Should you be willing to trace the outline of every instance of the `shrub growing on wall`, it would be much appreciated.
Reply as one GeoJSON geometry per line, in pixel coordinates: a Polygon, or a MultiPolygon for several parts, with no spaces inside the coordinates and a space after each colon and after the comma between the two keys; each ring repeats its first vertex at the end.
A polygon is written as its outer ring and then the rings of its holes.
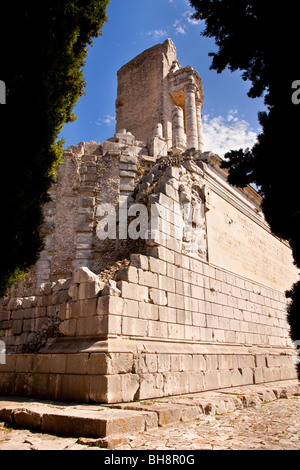
{"type": "Polygon", "coordinates": [[[20,4],[5,2],[1,7],[0,49],[1,47],[0,79],[6,84],[6,105],[1,107],[1,173],[2,179],[1,190],[1,230],[0,291],[1,295],[35,263],[43,246],[43,239],[40,232],[43,221],[42,206],[49,198],[48,191],[52,182],[63,151],[63,141],[57,141],[64,124],[76,120],[72,109],[84,91],[85,84],[83,72],[88,47],[99,34],[106,20],[106,8],[109,0],[29,0],[20,4]]]}

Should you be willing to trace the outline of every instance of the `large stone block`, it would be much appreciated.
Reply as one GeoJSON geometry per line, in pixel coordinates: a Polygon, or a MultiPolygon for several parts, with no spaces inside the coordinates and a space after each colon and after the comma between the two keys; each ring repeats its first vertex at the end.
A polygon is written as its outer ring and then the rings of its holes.
{"type": "Polygon", "coordinates": [[[144,302],[139,302],[138,305],[138,314],[139,318],[142,318],[152,320],[158,320],[159,316],[159,306],[157,305],[144,302]]]}
{"type": "Polygon", "coordinates": [[[90,389],[89,396],[90,400],[100,403],[113,403],[130,401],[134,401],[137,392],[139,387],[139,376],[136,374],[122,374],[118,375],[90,376],[90,389]]]}
{"type": "Polygon", "coordinates": [[[151,256],[160,260],[165,261],[168,263],[174,263],[174,253],[170,250],[169,249],[162,246],[157,246],[149,248],[150,254],[151,256]]]}
{"type": "Polygon", "coordinates": [[[122,314],[123,310],[124,299],[117,297],[106,295],[107,296],[102,296],[98,298],[97,303],[97,315],[103,315],[114,314],[118,315],[122,314]]]}
{"type": "Polygon", "coordinates": [[[162,306],[167,305],[167,295],[165,291],[163,290],[152,288],[150,288],[149,291],[149,295],[150,301],[157,305],[158,305],[162,306]]]}
{"type": "Polygon", "coordinates": [[[85,267],[79,267],[81,268],[76,269],[73,275],[74,284],[75,283],[81,283],[95,281],[99,281],[99,279],[97,275],[92,272],[89,268],[85,267]]]}
{"type": "Polygon", "coordinates": [[[176,319],[177,315],[176,308],[166,307],[168,306],[160,306],[159,304],[159,320],[164,322],[175,323],[176,323],[176,319]]]}
{"type": "Polygon", "coordinates": [[[97,279],[99,280],[86,282],[79,284],[78,291],[78,299],[81,300],[93,298],[97,297],[105,287],[105,283],[100,281],[99,279],[97,279]]]}
{"type": "Polygon", "coordinates": [[[136,374],[153,374],[153,376],[157,373],[158,369],[158,358],[157,354],[146,354],[140,353],[142,354],[138,354],[134,355],[134,370],[136,374]]]}
{"type": "Polygon", "coordinates": [[[169,396],[172,395],[189,393],[189,373],[185,372],[165,372],[164,375],[164,389],[163,391],[165,396],[169,396]]]}
{"type": "Polygon", "coordinates": [[[64,336],[75,336],[76,332],[77,319],[76,318],[72,318],[64,321],[59,325],[59,332],[64,336]]]}
{"type": "MultiPolygon", "coordinates": [[[[17,375],[15,372],[2,372],[1,370],[0,374],[0,390],[2,395],[7,396],[14,395],[15,393],[15,387],[17,375]]],[[[1,369],[2,369],[3,365],[2,364],[1,369]]]]}
{"type": "Polygon", "coordinates": [[[218,370],[206,370],[204,373],[205,379],[204,377],[205,383],[205,389],[208,390],[212,390],[220,388],[220,375],[218,370]]]}
{"type": "Polygon", "coordinates": [[[108,335],[108,316],[92,316],[90,317],[82,317],[77,319],[76,326],[76,336],[83,336],[104,335],[108,335]]]}
{"type": "Polygon", "coordinates": [[[175,293],[169,292],[167,294],[167,305],[170,307],[174,307],[182,309],[184,309],[185,305],[184,304],[184,296],[175,293]]]}
{"type": "MultiPolygon", "coordinates": [[[[91,376],[85,375],[65,374],[60,377],[60,389],[59,394],[62,400],[82,402],[85,403],[89,401],[89,397],[90,379],[91,376]]],[[[43,424],[46,426],[44,422],[44,416],[43,419],[43,424]]]]}
{"type": "Polygon", "coordinates": [[[139,301],[148,301],[148,287],[135,284],[129,283],[125,281],[118,281],[116,286],[120,289],[122,297],[139,301]]]}
{"type": "Polygon", "coordinates": [[[138,281],[140,285],[157,288],[158,286],[158,275],[155,273],[150,272],[152,271],[146,271],[139,269],[138,270],[138,281]]]}
{"type": "Polygon", "coordinates": [[[117,272],[117,281],[121,281],[121,280],[129,282],[136,283],[139,281],[138,272],[137,268],[133,266],[129,266],[121,269],[117,272]]]}
{"type": "Polygon", "coordinates": [[[139,254],[131,254],[130,257],[131,266],[136,267],[134,268],[141,269],[147,271],[148,271],[149,265],[149,260],[147,256],[139,254]]]}
{"type": "Polygon", "coordinates": [[[113,296],[117,297],[121,295],[121,291],[120,290],[117,286],[117,282],[115,280],[109,279],[106,283],[101,293],[102,296],[113,296]]]}
{"type": "MultiPolygon", "coordinates": [[[[158,287],[163,290],[170,292],[174,292],[176,291],[175,286],[175,279],[172,278],[167,276],[162,275],[158,275],[158,287]]],[[[152,286],[155,287],[157,286],[152,286]]]]}
{"type": "Polygon", "coordinates": [[[137,396],[137,400],[144,400],[155,397],[162,396],[163,392],[163,374],[151,373],[148,374],[144,372],[141,376],[140,386],[138,390],[137,396]]]}
{"type": "Polygon", "coordinates": [[[149,259],[150,271],[153,273],[157,273],[162,275],[166,275],[166,262],[156,258],[150,257],[149,259]]]}
{"type": "Polygon", "coordinates": [[[96,315],[97,311],[97,298],[93,298],[91,299],[79,300],[71,303],[70,306],[70,318],[90,317],[91,316],[96,315]]]}
{"type": "Polygon", "coordinates": [[[149,327],[148,320],[127,317],[123,317],[122,324],[122,333],[123,335],[136,336],[140,336],[144,337],[148,336],[148,329],[149,327]]]}
{"type": "Polygon", "coordinates": [[[109,359],[107,354],[105,353],[91,353],[89,357],[87,369],[87,373],[90,375],[103,375],[107,374],[108,366],[109,359]]]}
{"type": "Polygon", "coordinates": [[[134,357],[133,353],[110,353],[107,358],[107,374],[110,375],[127,374],[136,373],[134,366],[134,357]]]}
{"type": "Polygon", "coordinates": [[[23,307],[22,306],[23,301],[22,297],[17,298],[13,298],[13,296],[9,301],[7,306],[8,310],[17,310],[23,307]]]}
{"type": "Polygon", "coordinates": [[[79,353],[75,354],[69,354],[66,359],[66,368],[65,373],[68,374],[80,374],[80,375],[88,373],[89,357],[90,356],[86,353],[79,353]]]}
{"type": "Polygon", "coordinates": [[[74,301],[78,300],[79,286],[79,285],[74,283],[69,287],[68,294],[71,298],[74,301]]]}
{"type": "Polygon", "coordinates": [[[189,386],[189,393],[195,393],[204,390],[204,373],[201,371],[197,372],[189,372],[188,376],[189,386]]]}
{"type": "Polygon", "coordinates": [[[160,338],[164,338],[168,336],[168,325],[169,324],[158,321],[155,321],[149,320],[149,337],[160,338]]]}

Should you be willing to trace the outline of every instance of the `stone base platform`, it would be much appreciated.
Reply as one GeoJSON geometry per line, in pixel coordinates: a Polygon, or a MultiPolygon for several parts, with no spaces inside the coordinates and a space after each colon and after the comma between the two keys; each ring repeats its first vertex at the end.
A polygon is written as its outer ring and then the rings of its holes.
{"type": "Polygon", "coordinates": [[[1,395],[30,397],[87,403],[91,402],[105,404],[129,402],[226,388],[285,380],[296,379],[296,371],[292,359],[290,349],[234,345],[227,344],[191,343],[112,338],[98,341],[90,339],[62,338],[51,345],[43,352],[35,354],[12,354],[6,356],[6,364],[0,366],[0,391],[1,395]]]}

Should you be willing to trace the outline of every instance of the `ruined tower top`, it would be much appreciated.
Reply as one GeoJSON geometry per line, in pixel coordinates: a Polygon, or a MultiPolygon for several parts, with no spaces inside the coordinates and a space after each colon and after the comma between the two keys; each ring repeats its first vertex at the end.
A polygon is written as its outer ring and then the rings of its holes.
{"type": "Polygon", "coordinates": [[[203,152],[202,118],[203,94],[202,83],[198,73],[190,66],[182,68],[177,59],[176,47],[171,40],[167,39],[163,44],[159,44],[143,52],[122,67],[118,72],[118,89],[116,105],[116,130],[125,129],[133,134],[139,140],[149,143],[154,138],[165,142],[165,149],[176,148],[183,150],[187,148],[195,148],[203,152]]]}

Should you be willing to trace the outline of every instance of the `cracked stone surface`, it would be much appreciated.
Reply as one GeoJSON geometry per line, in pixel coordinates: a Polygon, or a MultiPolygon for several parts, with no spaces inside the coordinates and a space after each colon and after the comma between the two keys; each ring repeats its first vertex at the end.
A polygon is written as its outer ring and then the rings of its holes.
{"type": "Polygon", "coordinates": [[[260,450],[299,450],[300,446],[300,396],[294,396],[289,399],[280,399],[252,408],[237,409],[232,412],[213,416],[201,415],[197,420],[187,423],[183,422],[156,430],[155,433],[148,432],[132,437],[127,445],[117,446],[116,449],[153,450],[260,450]]]}
{"type": "MultiPolygon", "coordinates": [[[[196,420],[174,423],[131,436],[126,436],[120,443],[116,442],[112,449],[119,450],[239,450],[300,450],[300,394],[296,393],[287,398],[280,398],[264,403],[223,413],[212,415],[201,414],[196,420]]],[[[0,450],[106,450],[99,447],[99,440],[90,438],[76,438],[62,437],[19,429],[10,429],[0,422],[0,450]]]]}

